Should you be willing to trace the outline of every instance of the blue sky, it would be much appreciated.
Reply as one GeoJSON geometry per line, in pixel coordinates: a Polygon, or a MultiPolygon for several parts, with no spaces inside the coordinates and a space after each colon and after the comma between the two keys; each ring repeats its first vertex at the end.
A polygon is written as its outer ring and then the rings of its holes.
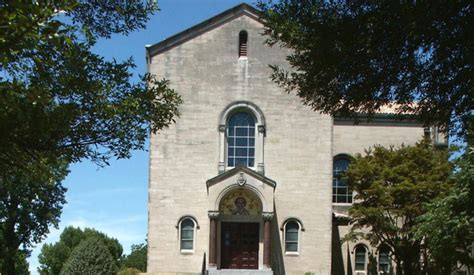
{"type": "MultiPolygon", "coordinates": [[[[147,232],[147,207],[148,165],[148,152],[138,152],[133,152],[132,159],[112,161],[108,167],[100,168],[89,162],[78,163],[71,166],[69,175],[63,183],[68,189],[66,196],[67,203],[64,207],[59,229],[52,228],[46,240],[36,246],[29,260],[31,274],[37,274],[38,261],[37,257],[44,243],[53,243],[57,241],[61,232],[66,226],[91,227],[105,233],[111,237],[117,238],[124,247],[124,252],[128,254],[131,245],[144,242],[147,232]]],[[[133,57],[137,65],[136,74],[142,74],[146,71],[145,60],[145,45],[154,44],[243,2],[253,3],[252,1],[230,0],[158,0],[158,4],[161,10],[154,15],[148,23],[146,29],[133,33],[126,37],[122,36],[115,36],[108,40],[101,40],[93,50],[109,59],[123,60],[129,57],[133,57]]]]}

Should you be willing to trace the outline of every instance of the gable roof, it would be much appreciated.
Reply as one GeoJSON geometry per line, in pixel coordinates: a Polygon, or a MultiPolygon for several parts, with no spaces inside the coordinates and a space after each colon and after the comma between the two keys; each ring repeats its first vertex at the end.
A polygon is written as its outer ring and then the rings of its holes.
{"type": "Polygon", "coordinates": [[[262,23],[261,12],[257,9],[245,3],[242,3],[217,15],[196,25],[174,35],[160,42],[150,46],[146,46],[148,56],[153,56],[168,50],[200,35],[215,28],[236,18],[244,14],[262,23]]]}
{"type": "Polygon", "coordinates": [[[244,166],[238,166],[206,181],[206,185],[208,189],[215,184],[235,175],[240,172],[243,172],[251,176],[264,183],[269,185],[274,188],[276,187],[276,182],[273,180],[264,176],[264,175],[244,166]]]}

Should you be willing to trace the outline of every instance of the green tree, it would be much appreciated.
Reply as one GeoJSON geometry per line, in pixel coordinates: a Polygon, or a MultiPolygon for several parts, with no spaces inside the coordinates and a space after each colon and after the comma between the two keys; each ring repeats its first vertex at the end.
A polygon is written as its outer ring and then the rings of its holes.
{"type": "MultiPolygon", "coordinates": [[[[27,258],[29,254],[28,251],[20,250],[16,253],[15,265],[15,269],[18,275],[29,275],[29,265],[27,261],[27,258]]],[[[4,260],[0,259],[0,267],[3,266],[3,261],[4,260]]]]}
{"type": "Polygon", "coordinates": [[[66,227],[61,234],[59,241],[53,244],[44,244],[38,257],[40,265],[38,272],[43,275],[59,275],[65,263],[71,256],[76,247],[86,240],[91,239],[100,241],[107,249],[115,265],[118,266],[122,257],[123,249],[117,239],[111,238],[103,233],[91,228],[86,228],[83,230],[79,228],[71,227],[66,227]]]}
{"type": "Polygon", "coordinates": [[[440,271],[444,274],[451,274],[455,269],[464,268],[474,271],[474,259],[472,254],[472,248],[474,241],[474,138],[471,131],[471,134],[461,156],[455,160],[455,167],[453,177],[454,185],[449,191],[446,196],[429,203],[427,207],[427,212],[418,219],[420,224],[415,230],[415,236],[426,244],[427,252],[424,259],[434,268],[430,272],[435,275],[434,270],[440,271]]]}
{"type": "Polygon", "coordinates": [[[97,274],[100,275],[114,275],[117,271],[117,266],[110,252],[100,239],[94,238],[90,238],[81,242],[72,252],[70,256],[65,263],[63,268],[60,274],[69,275],[97,274]]]}
{"type": "Polygon", "coordinates": [[[125,256],[122,261],[122,270],[132,268],[136,269],[142,272],[146,272],[147,264],[147,244],[140,244],[136,245],[132,245],[130,254],[125,256]]]}
{"type": "Polygon", "coordinates": [[[22,261],[18,261],[19,257],[25,257],[28,253],[28,249],[35,243],[39,242],[49,231],[50,225],[57,226],[59,219],[62,207],[65,201],[64,196],[65,190],[60,183],[68,171],[63,163],[47,164],[51,169],[49,172],[44,169],[44,162],[36,166],[36,162],[29,164],[23,164],[30,170],[27,175],[23,169],[14,167],[7,170],[0,170],[0,260],[0,272],[7,275],[12,274],[18,274],[22,273],[22,261]]]}
{"type": "Polygon", "coordinates": [[[417,219],[426,212],[426,204],[449,189],[450,185],[449,178],[452,166],[448,159],[447,150],[437,149],[426,140],[413,146],[401,146],[400,148],[376,146],[366,151],[365,155],[358,154],[350,165],[345,177],[349,185],[356,193],[354,203],[350,210],[352,227],[348,239],[359,237],[367,239],[374,245],[384,244],[389,248],[397,265],[397,274],[420,274],[422,268],[419,263],[423,247],[422,241],[414,236],[413,230],[417,225],[417,219]]]}
{"type": "Polygon", "coordinates": [[[166,80],[157,80],[151,75],[144,75],[139,83],[133,80],[134,61],[130,58],[124,61],[108,60],[92,51],[97,40],[110,38],[114,34],[127,34],[145,26],[150,14],[157,10],[155,1],[118,1],[112,6],[108,1],[76,0],[57,0],[53,1],[2,1],[0,5],[0,101],[0,195],[5,200],[0,206],[0,226],[4,241],[0,247],[0,256],[3,260],[2,274],[15,274],[14,258],[21,245],[26,249],[46,236],[49,226],[57,224],[64,200],[64,189],[60,184],[69,164],[86,159],[94,161],[99,165],[107,165],[110,158],[129,158],[131,150],[142,150],[147,137],[173,122],[178,113],[178,106],[181,100],[175,91],[169,88],[166,80]],[[39,206],[35,209],[25,204],[32,201],[39,206]],[[17,229],[27,228],[24,235],[17,229]],[[11,202],[18,207],[12,212],[11,202]]]}
{"type": "Polygon", "coordinates": [[[272,78],[289,92],[293,91],[315,110],[334,115],[350,116],[359,113],[373,114],[383,106],[394,103],[398,113],[412,113],[428,125],[450,126],[454,133],[465,134],[467,116],[472,113],[474,88],[474,67],[471,62],[474,58],[474,27],[474,6],[471,1],[442,2],[438,1],[384,1],[348,0],[336,1],[314,0],[305,1],[295,0],[260,0],[259,6],[264,12],[265,34],[269,35],[268,44],[273,45],[277,43],[292,50],[287,59],[291,67],[290,71],[274,65],[272,78]]]}

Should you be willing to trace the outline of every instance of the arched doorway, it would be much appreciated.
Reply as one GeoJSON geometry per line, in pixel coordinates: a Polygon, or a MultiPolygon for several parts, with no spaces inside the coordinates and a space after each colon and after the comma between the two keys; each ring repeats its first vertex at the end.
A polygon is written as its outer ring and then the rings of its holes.
{"type": "Polygon", "coordinates": [[[271,223],[273,216],[274,191],[276,186],[276,182],[245,166],[238,166],[206,181],[208,193],[209,240],[208,274],[217,274],[219,269],[257,269],[261,271],[271,271],[270,261],[271,257],[271,223]]]}
{"type": "Polygon", "coordinates": [[[259,265],[259,253],[261,216],[262,212],[262,205],[258,196],[252,191],[243,187],[228,191],[221,200],[219,206],[219,211],[221,215],[221,224],[220,265],[221,269],[258,269],[259,265]]]}

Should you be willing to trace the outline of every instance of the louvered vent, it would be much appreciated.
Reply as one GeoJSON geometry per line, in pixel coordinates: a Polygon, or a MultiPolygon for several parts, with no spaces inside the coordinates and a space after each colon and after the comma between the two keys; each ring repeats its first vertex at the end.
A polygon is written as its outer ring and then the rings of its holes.
{"type": "Polygon", "coordinates": [[[247,48],[248,42],[247,44],[248,39],[248,35],[246,31],[241,31],[239,34],[239,57],[245,57],[247,56],[248,46],[247,48]]]}

